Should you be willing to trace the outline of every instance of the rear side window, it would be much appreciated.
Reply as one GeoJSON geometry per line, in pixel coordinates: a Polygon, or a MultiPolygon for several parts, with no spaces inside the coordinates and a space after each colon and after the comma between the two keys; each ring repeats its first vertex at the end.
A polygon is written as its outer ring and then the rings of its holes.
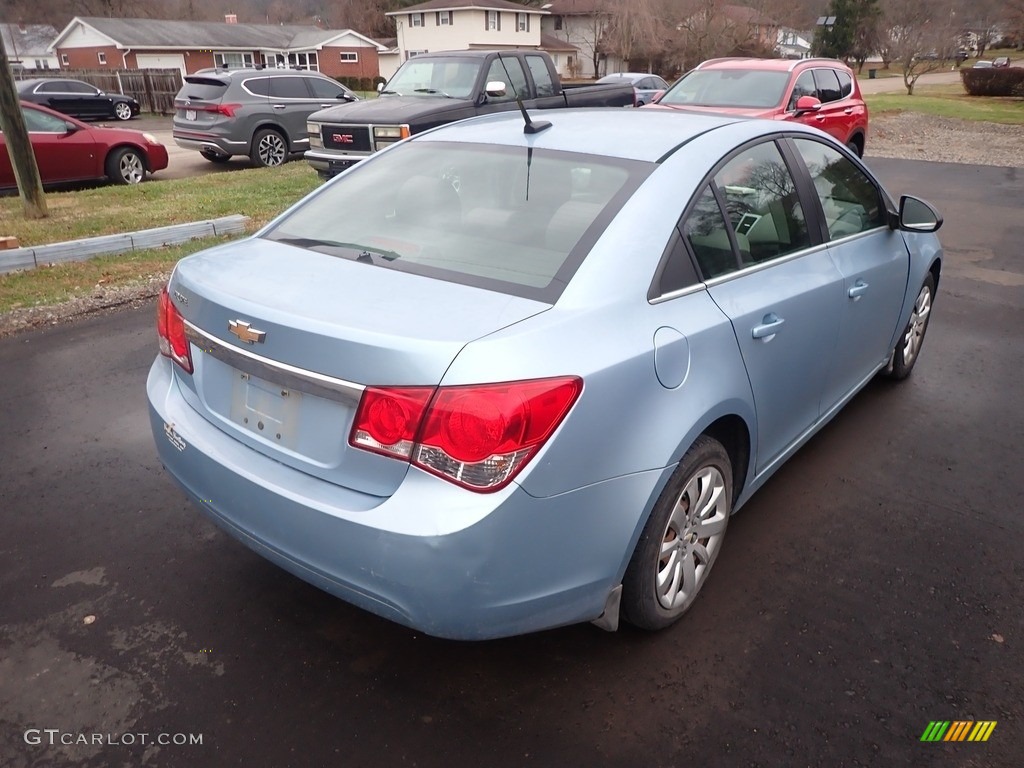
{"type": "Polygon", "coordinates": [[[551,302],[560,294],[612,216],[652,169],[653,164],[571,153],[517,147],[413,141],[373,159],[311,197],[272,229],[265,237],[343,258],[551,302]]]}
{"type": "Polygon", "coordinates": [[[178,97],[184,99],[206,101],[219,101],[223,96],[227,88],[227,83],[216,79],[191,76],[186,78],[178,97]]]}
{"type": "Polygon", "coordinates": [[[67,85],[64,81],[52,81],[54,82],[43,83],[36,87],[36,92],[43,93],[52,93],[69,92],[67,85]]]}
{"type": "Polygon", "coordinates": [[[542,57],[536,56],[526,56],[526,61],[536,88],[537,96],[549,96],[556,95],[556,91],[549,71],[545,61],[542,57]]]}
{"type": "Polygon", "coordinates": [[[820,100],[824,103],[838,100],[842,97],[838,78],[835,71],[831,69],[816,69],[814,72],[814,77],[817,87],[820,100]]]}
{"type": "Polygon", "coordinates": [[[793,143],[806,164],[814,183],[824,215],[830,241],[879,227],[885,225],[885,211],[879,190],[861,169],[837,150],[819,142],[803,139],[794,139],[793,143]]]}
{"type": "Polygon", "coordinates": [[[853,79],[851,74],[845,71],[837,70],[836,73],[840,83],[840,88],[841,98],[847,98],[852,94],[853,86],[853,79]]]}
{"type": "Polygon", "coordinates": [[[248,91],[254,95],[268,97],[270,96],[270,78],[262,77],[258,78],[251,78],[246,80],[243,85],[244,89],[248,91]]]}
{"type": "Polygon", "coordinates": [[[307,87],[305,79],[300,77],[274,77],[270,79],[270,94],[271,98],[282,99],[310,99],[310,93],[307,87]]]}

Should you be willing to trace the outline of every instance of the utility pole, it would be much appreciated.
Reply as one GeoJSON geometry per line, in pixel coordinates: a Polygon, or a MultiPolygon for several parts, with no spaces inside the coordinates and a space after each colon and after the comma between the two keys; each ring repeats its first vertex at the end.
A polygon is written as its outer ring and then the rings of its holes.
{"type": "Polygon", "coordinates": [[[22,202],[25,217],[29,219],[40,219],[49,216],[41,180],[22,112],[2,37],[0,35],[0,131],[3,132],[22,202]]]}

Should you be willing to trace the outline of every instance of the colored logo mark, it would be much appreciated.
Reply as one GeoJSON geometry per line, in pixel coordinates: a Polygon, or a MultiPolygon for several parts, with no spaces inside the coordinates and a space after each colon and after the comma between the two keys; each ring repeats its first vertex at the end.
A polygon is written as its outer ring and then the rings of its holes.
{"type": "Polygon", "coordinates": [[[921,742],[961,742],[966,741],[979,742],[988,741],[998,721],[931,721],[920,738],[921,742]]]}

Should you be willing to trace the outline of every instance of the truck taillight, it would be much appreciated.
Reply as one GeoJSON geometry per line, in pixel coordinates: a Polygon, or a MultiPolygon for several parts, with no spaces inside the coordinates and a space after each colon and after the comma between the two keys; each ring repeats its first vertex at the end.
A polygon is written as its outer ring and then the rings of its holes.
{"type": "Polygon", "coordinates": [[[430,388],[366,388],[359,404],[350,438],[353,446],[402,459],[458,485],[479,492],[495,491],[510,483],[545,443],[564,418],[582,390],[582,381],[576,377],[555,378],[479,385],[430,388]]]}
{"type": "Polygon", "coordinates": [[[173,303],[165,285],[162,290],[157,303],[157,325],[160,353],[170,358],[190,374],[194,372],[189,343],[185,333],[184,319],[173,303]]]}

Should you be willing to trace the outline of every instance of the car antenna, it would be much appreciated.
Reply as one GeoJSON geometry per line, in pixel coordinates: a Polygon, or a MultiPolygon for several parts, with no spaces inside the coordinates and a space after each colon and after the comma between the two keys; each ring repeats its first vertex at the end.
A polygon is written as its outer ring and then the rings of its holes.
{"type": "Polygon", "coordinates": [[[548,128],[552,127],[552,122],[544,121],[533,122],[526,110],[521,97],[516,88],[508,71],[500,52],[497,57],[500,62],[515,96],[515,99],[525,122],[524,129],[524,134],[536,134],[548,128]]]}

